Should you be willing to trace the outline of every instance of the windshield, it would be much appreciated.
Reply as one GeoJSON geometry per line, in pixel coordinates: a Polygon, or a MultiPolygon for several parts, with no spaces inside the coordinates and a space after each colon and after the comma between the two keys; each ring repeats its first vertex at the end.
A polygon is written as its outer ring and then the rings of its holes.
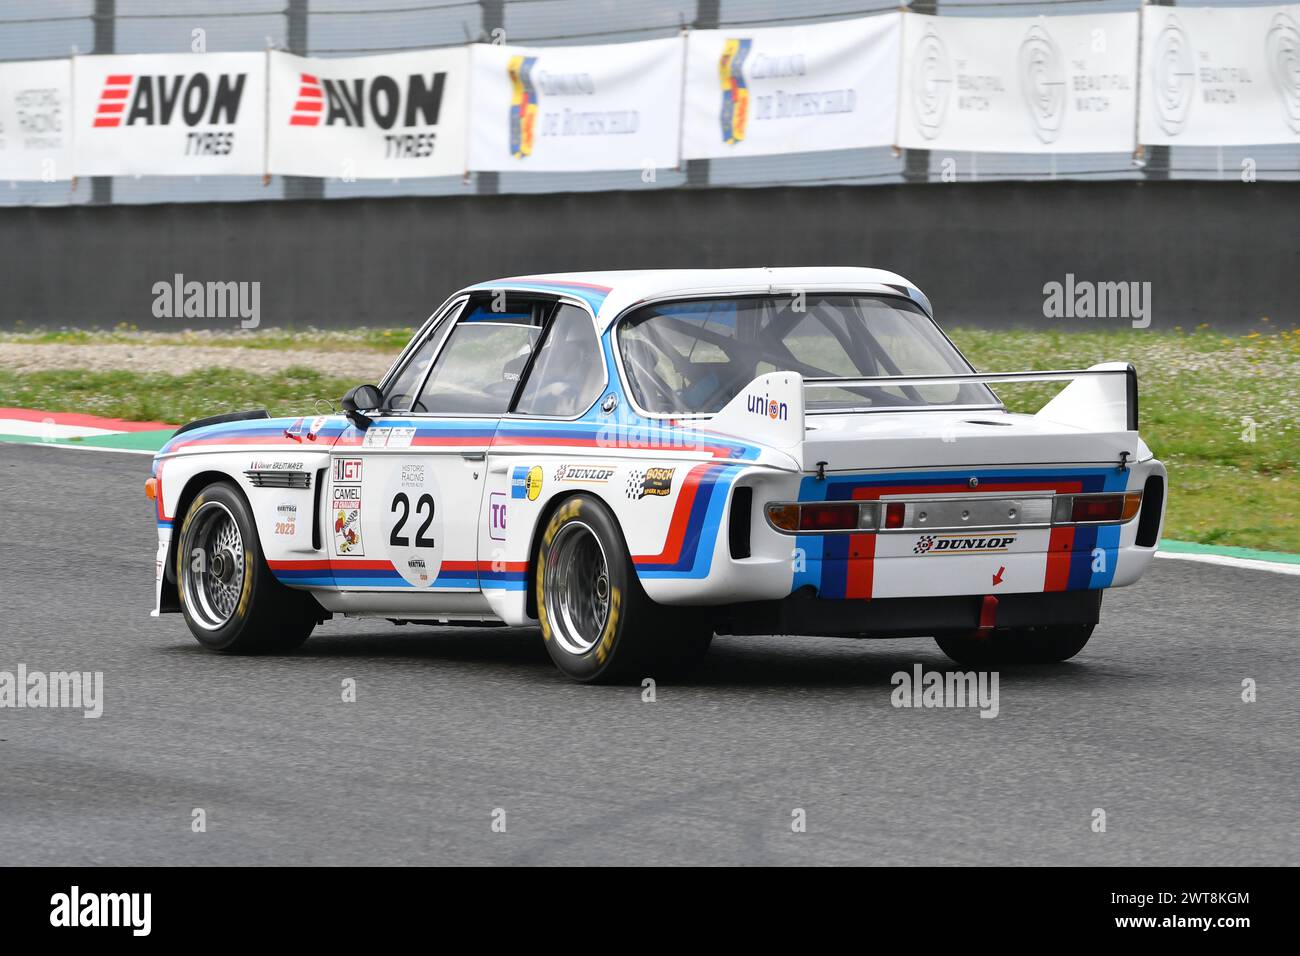
{"type": "MultiPolygon", "coordinates": [[[[655,414],[711,414],[720,410],[756,377],[774,371],[795,371],[807,378],[829,378],[966,374],[974,370],[917,305],[900,298],[863,295],[785,294],[661,303],[638,310],[619,325],[617,335],[629,387],[642,409],[655,414]]],[[[807,391],[808,411],[999,404],[986,385],[945,385],[836,388],[818,388],[807,391]]]]}

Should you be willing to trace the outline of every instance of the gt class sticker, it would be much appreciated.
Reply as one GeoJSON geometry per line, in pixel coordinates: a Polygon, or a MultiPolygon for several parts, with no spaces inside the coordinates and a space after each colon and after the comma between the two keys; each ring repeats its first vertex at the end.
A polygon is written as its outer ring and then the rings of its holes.
{"type": "Polygon", "coordinates": [[[364,556],[361,525],[362,505],[361,484],[337,484],[332,487],[331,502],[331,511],[334,517],[333,528],[336,555],[364,556]]]}
{"type": "Polygon", "coordinates": [[[333,481],[338,482],[361,482],[363,474],[363,460],[358,458],[334,458],[333,463],[333,481]]]}

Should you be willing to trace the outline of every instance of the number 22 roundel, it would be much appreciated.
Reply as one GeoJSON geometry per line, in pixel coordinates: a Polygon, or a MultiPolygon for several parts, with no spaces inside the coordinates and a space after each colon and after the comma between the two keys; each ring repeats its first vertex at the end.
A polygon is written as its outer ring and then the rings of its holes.
{"type": "Polygon", "coordinates": [[[430,587],[438,576],[444,552],[443,518],[442,511],[444,505],[432,463],[425,461],[404,461],[393,461],[388,477],[383,501],[386,509],[387,547],[389,558],[395,569],[408,583],[418,588],[430,587]]]}

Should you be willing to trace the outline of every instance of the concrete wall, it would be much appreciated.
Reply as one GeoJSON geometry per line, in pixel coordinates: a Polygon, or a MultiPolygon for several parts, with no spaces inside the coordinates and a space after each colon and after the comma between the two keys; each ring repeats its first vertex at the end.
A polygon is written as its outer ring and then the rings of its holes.
{"type": "Polygon", "coordinates": [[[124,322],[144,328],[237,327],[237,318],[155,318],[153,285],[181,273],[187,281],[260,281],[261,326],[414,325],[459,285],[509,274],[618,268],[820,264],[877,266],[903,273],[929,294],[943,325],[1056,326],[1072,329],[1128,326],[1128,318],[1044,318],[1044,284],[1055,281],[1150,282],[1152,329],[1208,323],[1223,330],[1253,328],[1267,315],[1273,328],[1300,325],[1300,183],[1178,182],[1014,182],[948,185],[638,191],[600,193],[0,209],[0,254],[3,258],[1,327],[105,327],[124,322]]]}

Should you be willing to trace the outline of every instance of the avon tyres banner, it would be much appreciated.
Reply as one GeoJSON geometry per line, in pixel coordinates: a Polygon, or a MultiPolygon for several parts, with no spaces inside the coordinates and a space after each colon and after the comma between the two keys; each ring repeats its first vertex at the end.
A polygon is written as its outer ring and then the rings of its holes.
{"type": "Polygon", "coordinates": [[[480,44],[471,47],[472,82],[469,163],[472,170],[576,171],[677,166],[680,130],[683,42],[680,37],[622,44],[533,48],[480,44]]]}
{"type": "Polygon", "coordinates": [[[891,14],[816,25],[742,30],[703,30],[688,34],[685,107],[682,155],[689,159],[815,151],[889,145],[894,142],[898,83],[900,14],[891,14]]]}
{"type": "Polygon", "coordinates": [[[909,148],[966,150],[1023,153],[1131,151],[1135,146],[1138,18],[1136,12],[1079,16],[1016,18],[934,17],[910,14],[903,16],[903,60],[899,110],[898,145],[909,148]]]}
{"type": "Polygon", "coordinates": [[[86,56],[73,58],[74,128],[74,170],[77,175],[177,175],[262,174],[264,165],[266,53],[236,53],[86,56]]]}
{"type": "Polygon", "coordinates": [[[343,59],[310,59],[277,52],[271,53],[268,166],[271,173],[345,179],[429,177],[463,174],[465,167],[469,58],[465,47],[343,59]]]}
{"type": "Polygon", "coordinates": [[[0,64],[0,180],[68,180],[72,177],[71,122],[71,65],[69,59],[0,64]]]}
{"type": "Polygon", "coordinates": [[[1232,8],[1143,7],[1143,56],[1139,137],[1142,143],[1165,145],[1244,145],[1300,142],[1300,5],[1232,8]]]}

